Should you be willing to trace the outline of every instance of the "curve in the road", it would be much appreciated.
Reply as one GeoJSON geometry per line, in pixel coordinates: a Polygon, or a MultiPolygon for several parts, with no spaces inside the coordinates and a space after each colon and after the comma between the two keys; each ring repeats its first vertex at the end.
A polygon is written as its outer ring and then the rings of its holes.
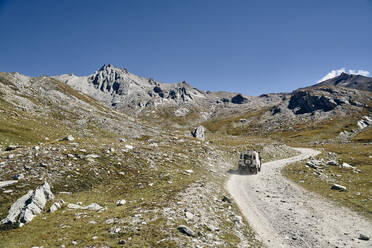
{"type": "Polygon", "coordinates": [[[300,155],[293,157],[263,164],[261,173],[254,175],[231,175],[226,185],[227,189],[238,205],[248,222],[255,230],[264,243],[269,247],[372,247],[371,241],[363,241],[358,239],[359,234],[365,234],[371,237],[372,227],[372,223],[348,209],[340,207],[322,197],[307,191],[284,178],[281,174],[281,168],[290,163],[308,158],[320,154],[316,150],[305,148],[294,148],[302,153],[300,155]]]}

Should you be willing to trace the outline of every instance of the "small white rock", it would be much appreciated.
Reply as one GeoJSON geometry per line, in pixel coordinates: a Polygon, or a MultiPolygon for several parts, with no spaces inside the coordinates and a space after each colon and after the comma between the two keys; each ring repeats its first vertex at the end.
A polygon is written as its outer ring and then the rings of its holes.
{"type": "Polygon", "coordinates": [[[122,199],[122,200],[117,201],[116,205],[119,206],[125,205],[126,204],[126,200],[122,199]]]}

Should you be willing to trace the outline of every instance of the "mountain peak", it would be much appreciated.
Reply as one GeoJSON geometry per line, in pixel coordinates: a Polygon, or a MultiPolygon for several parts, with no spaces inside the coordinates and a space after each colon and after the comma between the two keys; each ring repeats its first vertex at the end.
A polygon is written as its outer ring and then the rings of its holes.
{"type": "Polygon", "coordinates": [[[328,79],[317,84],[314,86],[338,86],[357,89],[359,90],[372,91],[372,78],[361,75],[350,74],[343,72],[341,74],[335,77],[328,79]]]}
{"type": "Polygon", "coordinates": [[[111,64],[105,64],[97,71],[110,71],[115,70],[115,71],[117,70],[125,72],[123,73],[128,73],[127,69],[123,68],[119,68],[114,66],[111,64]]]}

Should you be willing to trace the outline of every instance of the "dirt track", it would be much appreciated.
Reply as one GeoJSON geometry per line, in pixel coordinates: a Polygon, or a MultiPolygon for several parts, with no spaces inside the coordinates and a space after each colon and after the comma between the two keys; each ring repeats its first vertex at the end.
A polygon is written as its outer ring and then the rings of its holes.
{"type": "Polygon", "coordinates": [[[372,240],[365,241],[357,239],[361,233],[371,237],[372,231],[372,223],[348,209],[337,206],[324,198],[313,193],[307,191],[287,180],[280,173],[282,167],[292,162],[304,159],[310,156],[315,156],[318,152],[312,149],[300,148],[296,148],[302,154],[291,158],[275,161],[263,164],[263,168],[259,174],[255,175],[232,175],[227,183],[226,187],[239,206],[242,212],[249,223],[256,231],[261,240],[269,247],[372,247],[372,240]]]}

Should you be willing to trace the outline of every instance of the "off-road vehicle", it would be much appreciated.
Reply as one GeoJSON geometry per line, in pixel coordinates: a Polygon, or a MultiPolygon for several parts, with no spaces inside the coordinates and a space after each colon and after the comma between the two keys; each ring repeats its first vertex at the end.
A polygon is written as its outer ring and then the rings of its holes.
{"type": "Polygon", "coordinates": [[[261,169],[261,158],[260,153],[257,152],[252,150],[248,150],[246,151],[245,151],[240,154],[240,158],[238,162],[238,170],[240,174],[257,174],[261,169]]]}

